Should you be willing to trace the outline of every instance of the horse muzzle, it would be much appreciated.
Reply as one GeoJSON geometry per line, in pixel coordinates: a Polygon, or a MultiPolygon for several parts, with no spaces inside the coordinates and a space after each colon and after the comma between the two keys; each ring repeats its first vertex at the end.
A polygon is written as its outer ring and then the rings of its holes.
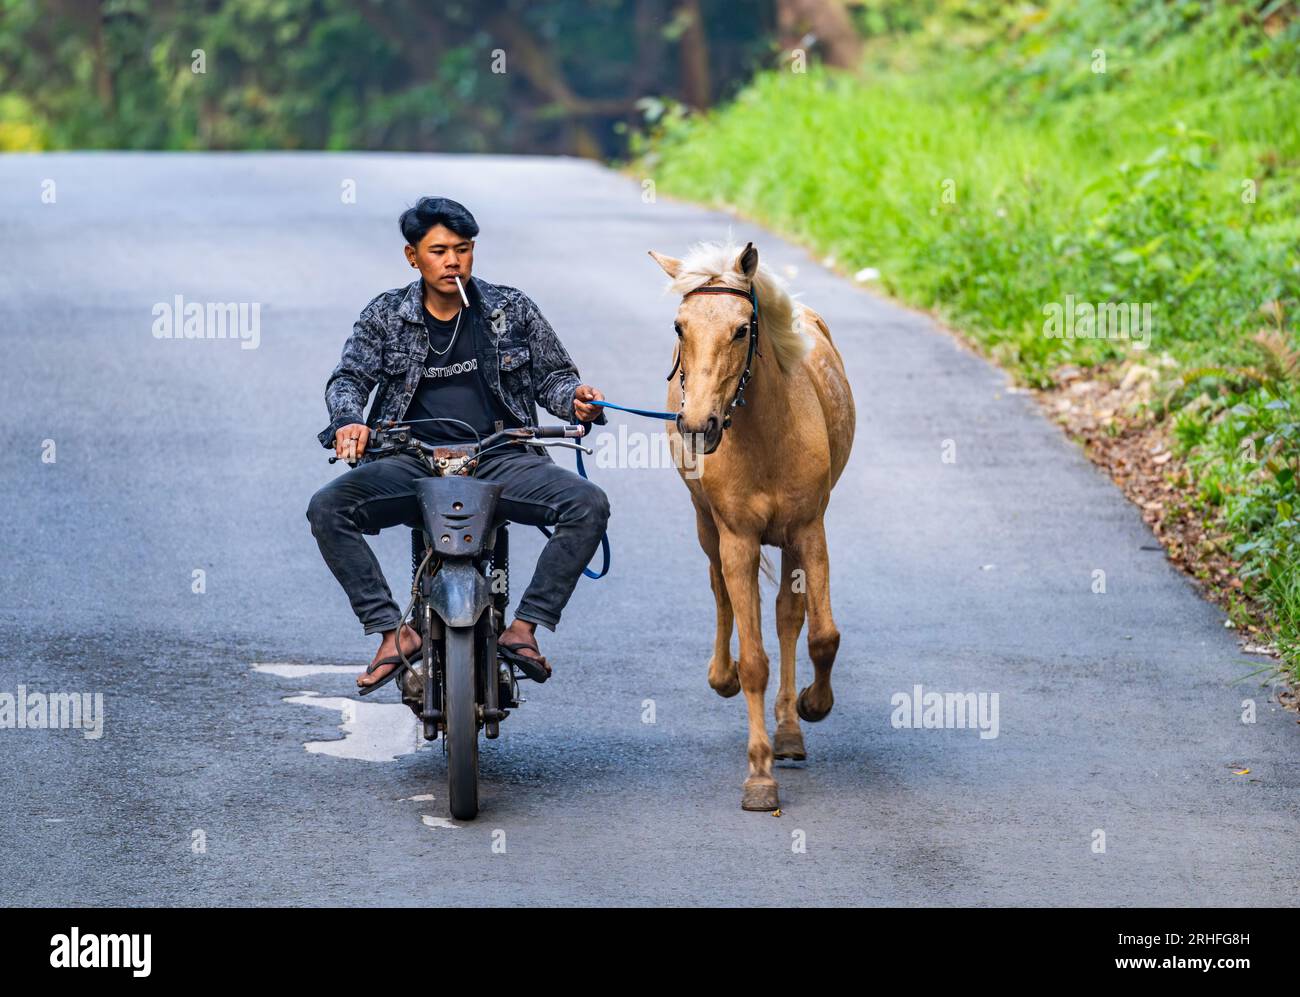
{"type": "Polygon", "coordinates": [[[710,414],[704,425],[688,426],[680,413],[676,418],[676,424],[686,449],[693,454],[708,455],[716,451],[721,442],[723,431],[722,422],[716,415],[710,414]]]}

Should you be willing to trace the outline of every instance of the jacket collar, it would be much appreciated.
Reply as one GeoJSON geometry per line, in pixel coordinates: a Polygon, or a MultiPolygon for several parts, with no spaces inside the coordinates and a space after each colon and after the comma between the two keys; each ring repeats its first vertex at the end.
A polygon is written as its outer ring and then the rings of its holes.
{"type": "MultiPolygon", "coordinates": [[[[398,316],[406,321],[423,325],[424,321],[423,294],[423,277],[417,279],[407,286],[397,310],[398,316]]],[[[495,286],[472,275],[465,291],[473,307],[476,303],[485,315],[490,315],[499,302],[500,296],[495,286]]]]}

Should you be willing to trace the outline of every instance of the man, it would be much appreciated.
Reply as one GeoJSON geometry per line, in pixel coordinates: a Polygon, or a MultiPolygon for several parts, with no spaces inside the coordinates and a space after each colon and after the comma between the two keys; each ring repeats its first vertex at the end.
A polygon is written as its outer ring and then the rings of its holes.
{"type": "MultiPolygon", "coordinates": [[[[418,459],[403,454],[367,462],[364,457],[371,430],[392,419],[410,423],[415,434],[435,446],[471,443],[504,427],[536,424],[535,401],[564,421],[605,424],[600,391],[582,382],[567,352],[532,300],[519,290],[472,277],[474,242],[480,228],[466,207],[445,197],[424,197],[399,217],[406,259],[420,275],[411,285],[382,293],[364,308],[324,390],[331,423],[317,439],[343,459],[362,462],[314,493],[306,513],[325,561],[346,592],[366,634],[381,633],[381,642],[369,669],[356,680],[363,691],[384,681],[398,666],[398,646],[408,656],[420,648],[420,634],[405,625],[398,634],[400,610],[363,535],[420,518],[412,482],[430,472],[418,459]],[[376,393],[367,418],[361,414],[372,388],[376,393]],[[461,280],[470,305],[464,306],[455,278],[461,280]]],[[[482,458],[475,477],[504,484],[499,513],[513,522],[554,527],[511,624],[499,638],[505,654],[531,676],[543,681],[551,670],[535,639],[538,624],[553,631],[584,567],[597,549],[610,512],[606,495],[597,485],[557,465],[546,452],[510,445],[482,458]]]]}

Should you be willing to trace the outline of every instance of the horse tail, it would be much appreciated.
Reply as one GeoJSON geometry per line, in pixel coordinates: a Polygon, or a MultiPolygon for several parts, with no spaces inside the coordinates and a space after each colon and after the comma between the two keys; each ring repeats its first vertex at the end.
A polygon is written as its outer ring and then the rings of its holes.
{"type": "Polygon", "coordinates": [[[775,584],[777,580],[774,566],[772,560],[765,551],[760,551],[760,570],[763,576],[768,581],[775,584]]]}

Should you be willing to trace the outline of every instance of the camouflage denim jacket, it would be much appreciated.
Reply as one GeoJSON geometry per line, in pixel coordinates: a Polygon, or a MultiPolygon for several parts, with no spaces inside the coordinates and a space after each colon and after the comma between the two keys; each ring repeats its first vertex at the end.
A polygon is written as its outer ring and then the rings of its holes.
{"type": "MultiPolygon", "coordinates": [[[[581,383],[577,368],[535,303],[521,290],[472,277],[465,290],[472,304],[466,315],[473,322],[480,373],[491,391],[522,424],[536,423],[535,402],[562,420],[576,421],[573,406],[575,389],[581,383]]],[[[324,392],[331,423],[317,436],[323,448],[332,448],[335,434],[342,426],[363,421],[362,412],[372,388],[376,394],[364,423],[372,428],[403,416],[419,384],[427,350],[422,278],[408,285],[381,293],[363,309],[342,351],[342,358],[328,380],[324,392]]],[[[596,423],[606,423],[603,410],[596,423]]]]}

